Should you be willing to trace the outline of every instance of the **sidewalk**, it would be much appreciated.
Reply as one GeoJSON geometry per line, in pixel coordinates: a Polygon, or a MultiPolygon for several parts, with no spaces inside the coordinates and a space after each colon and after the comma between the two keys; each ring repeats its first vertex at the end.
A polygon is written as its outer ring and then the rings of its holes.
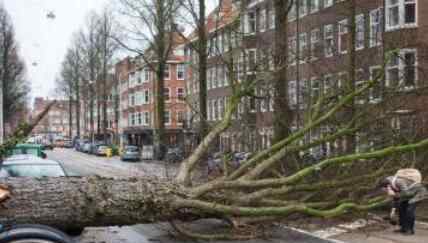
{"type": "Polygon", "coordinates": [[[379,223],[372,225],[368,226],[364,228],[351,231],[334,236],[328,238],[343,242],[350,243],[410,243],[424,243],[428,242],[428,224],[426,223],[418,222],[416,225],[416,234],[411,236],[407,236],[397,233],[393,232],[395,228],[390,225],[386,223],[379,223]]]}

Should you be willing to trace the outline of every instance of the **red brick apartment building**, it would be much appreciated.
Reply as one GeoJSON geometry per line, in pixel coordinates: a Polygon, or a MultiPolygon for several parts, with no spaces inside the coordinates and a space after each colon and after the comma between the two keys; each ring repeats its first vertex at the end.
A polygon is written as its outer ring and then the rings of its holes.
{"type": "MultiPolygon", "coordinates": [[[[70,114],[69,109],[69,102],[66,100],[58,100],[56,104],[51,109],[49,112],[36,127],[33,131],[33,135],[45,135],[54,137],[55,136],[69,137],[70,126],[69,117],[70,114]]],[[[52,100],[47,99],[40,97],[36,97],[35,99],[33,112],[32,113],[32,117],[35,117],[43,111],[52,100]]],[[[76,136],[75,120],[74,118],[73,121],[72,136],[76,136]]]]}
{"type": "MultiPolygon", "coordinates": [[[[122,144],[132,144],[140,146],[145,145],[151,145],[153,142],[153,129],[154,113],[155,109],[154,104],[154,95],[155,75],[153,71],[146,63],[138,57],[132,58],[129,57],[116,64],[116,75],[119,81],[118,89],[120,98],[120,110],[119,133],[122,134],[122,144]]],[[[186,59],[184,53],[184,41],[180,38],[176,38],[177,43],[174,46],[166,66],[164,84],[165,114],[165,130],[169,145],[175,145],[182,141],[184,121],[185,121],[186,104],[185,99],[186,95],[185,90],[187,71],[186,59]]]]}
{"type": "MultiPolygon", "coordinates": [[[[405,130],[410,126],[418,130],[418,137],[427,134],[427,95],[425,94],[428,45],[428,2],[421,0],[356,0],[355,19],[356,81],[354,85],[358,87],[366,81],[378,76],[383,77],[380,83],[370,90],[370,94],[357,98],[356,105],[374,106],[385,103],[387,97],[393,97],[384,107],[398,107],[395,111],[389,110],[391,117],[390,126],[395,129],[405,130]],[[391,55],[392,50],[396,51],[400,55],[391,55]],[[379,75],[380,71],[385,71],[385,75],[379,75]]],[[[349,60],[348,44],[350,36],[350,21],[349,0],[297,0],[292,7],[289,15],[288,46],[288,97],[290,105],[294,112],[293,128],[302,127],[305,109],[313,100],[315,95],[342,89],[344,80],[348,80],[349,60]]],[[[272,116],[275,111],[272,99],[272,87],[269,81],[269,70],[273,70],[272,54],[281,50],[273,50],[276,14],[271,1],[263,0],[249,0],[247,1],[223,1],[223,8],[239,12],[240,30],[241,36],[235,37],[230,33],[223,31],[233,20],[212,29],[207,30],[210,34],[210,46],[217,46],[216,50],[228,50],[231,39],[239,39],[240,52],[235,70],[239,79],[249,77],[258,79],[256,94],[264,99],[244,99],[238,110],[238,124],[222,136],[218,145],[218,150],[252,151],[268,147],[273,133],[272,116]]],[[[221,67],[216,66],[208,71],[208,121],[217,121],[221,118],[225,102],[230,91],[222,73],[221,67]]],[[[312,153],[328,153],[338,147],[345,146],[341,140],[334,144],[325,144],[312,153]]],[[[333,128],[328,125],[311,132],[307,140],[315,140],[333,128]]],[[[199,92],[192,78],[188,86],[189,94],[199,92]]],[[[212,64],[215,52],[210,51],[210,63],[212,64]]],[[[218,18],[218,13],[211,13],[210,18],[218,18]]],[[[373,146],[375,141],[365,141],[373,146]]]]}

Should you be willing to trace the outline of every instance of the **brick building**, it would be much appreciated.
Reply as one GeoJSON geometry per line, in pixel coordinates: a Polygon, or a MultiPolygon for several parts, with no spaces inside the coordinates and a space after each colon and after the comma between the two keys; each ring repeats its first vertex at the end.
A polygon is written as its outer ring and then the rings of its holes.
{"type": "MultiPolygon", "coordinates": [[[[427,41],[427,27],[424,23],[428,15],[428,3],[420,0],[356,0],[355,16],[351,16],[349,1],[337,0],[296,0],[288,16],[289,20],[288,33],[288,98],[294,121],[290,128],[296,129],[302,126],[306,109],[319,96],[341,91],[349,78],[350,24],[355,21],[355,87],[360,87],[366,81],[381,76],[380,82],[366,95],[356,98],[356,106],[368,107],[386,104],[379,109],[390,115],[390,128],[404,130],[411,125],[426,134],[426,112],[424,108],[427,100],[424,90],[425,84],[427,41]],[[391,50],[396,50],[399,55],[392,55],[391,50]],[[379,73],[385,71],[384,75],[379,73]]],[[[224,10],[240,13],[227,15],[240,17],[212,27],[208,23],[210,42],[210,68],[208,72],[208,120],[214,122],[221,119],[224,105],[230,91],[225,73],[215,60],[215,56],[225,56],[229,51],[231,40],[240,39],[239,44],[234,48],[236,64],[233,70],[239,80],[257,79],[257,85],[255,89],[258,99],[244,99],[241,103],[236,116],[238,122],[222,136],[217,146],[218,150],[252,151],[268,147],[273,134],[272,119],[274,112],[271,78],[272,73],[275,69],[273,60],[275,53],[282,50],[274,50],[274,40],[276,15],[271,1],[261,0],[223,1],[220,14],[217,8],[209,17],[207,23],[218,20],[219,16],[224,16],[224,10]],[[234,26],[235,20],[240,22],[239,30],[227,31],[226,26],[234,26]]],[[[339,147],[346,146],[341,140],[331,144],[326,144],[315,149],[313,153],[328,153],[339,147]]],[[[306,140],[310,141],[319,138],[333,128],[329,124],[310,132],[306,140]]],[[[189,93],[198,94],[197,81],[192,78],[188,86],[189,93]]],[[[368,144],[373,145],[374,141],[369,138],[368,144]]]]}
{"type": "MultiPolygon", "coordinates": [[[[63,137],[69,137],[70,133],[70,124],[69,120],[70,118],[69,105],[69,101],[65,100],[57,100],[57,103],[53,106],[49,112],[40,122],[33,131],[33,135],[44,135],[53,138],[58,136],[63,137]]],[[[43,111],[52,100],[47,99],[40,97],[36,97],[34,103],[34,108],[32,112],[32,117],[35,117],[43,111]]],[[[75,118],[73,118],[72,129],[72,136],[76,136],[76,127],[75,118]]]]}
{"type": "MultiPolygon", "coordinates": [[[[116,65],[116,75],[119,81],[120,119],[119,124],[119,132],[122,136],[122,143],[127,144],[132,144],[140,146],[153,144],[154,113],[155,109],[154,100],[154,94],[155,76],[153,70],[142,60],[138,56],[134,58],[127,58],[123,60],[116,65]]],[[[164,84],[165,116],[165,131],[169,145],[176,145],[184,139],[182,139],[186,108],[185,96],[186,70],[186,60],[184,54],[184,41],[177,36],[172,51],[166,66],[164,84]]]]}

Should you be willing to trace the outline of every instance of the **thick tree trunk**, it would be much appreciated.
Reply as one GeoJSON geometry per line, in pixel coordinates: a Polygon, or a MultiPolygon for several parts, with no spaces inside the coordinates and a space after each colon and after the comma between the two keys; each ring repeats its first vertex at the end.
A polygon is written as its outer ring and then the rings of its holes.
{"type": "Polygon", "coordinates": [[[21,223],[36,223],[50,225],[65,230],[71,230],[88,226],[129,225],[140,223],[149,223],[157,221],[162,221],[178,217],[178,212],[172,209],[172,204],[179,194],[183,195],[179,187],[169,182],[149,179],[133,179],[123,180],[94,177],[56,178],[43,179],[13,178],[1,179],[0,184],[8,185],[12,194],[11,198],[2,204],[3,207],[0,211],[0,224],[7,225],[21,223]]]}

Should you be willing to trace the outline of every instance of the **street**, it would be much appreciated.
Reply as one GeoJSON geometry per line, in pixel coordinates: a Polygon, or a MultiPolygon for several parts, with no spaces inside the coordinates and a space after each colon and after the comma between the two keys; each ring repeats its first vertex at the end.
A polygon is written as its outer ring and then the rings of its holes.
{"type": "Polygon", "coordinates": [[[150,176],[162,178],[168,178],[174,176],[177,167],[170,164],[167,168],[163,162],[155,161],[127,162],[121,161],[119,157],[105,158],[107,157],[99,157],[75,151],[71,149],[65,149],[57,148],[51,151],[47,151],[48,159],[49,159],[61,162],[68,175],[73,176],[83,176],[96,175],[104,177],[110,177],[114,178],[125,177],[135,177],[150,176]]]}

